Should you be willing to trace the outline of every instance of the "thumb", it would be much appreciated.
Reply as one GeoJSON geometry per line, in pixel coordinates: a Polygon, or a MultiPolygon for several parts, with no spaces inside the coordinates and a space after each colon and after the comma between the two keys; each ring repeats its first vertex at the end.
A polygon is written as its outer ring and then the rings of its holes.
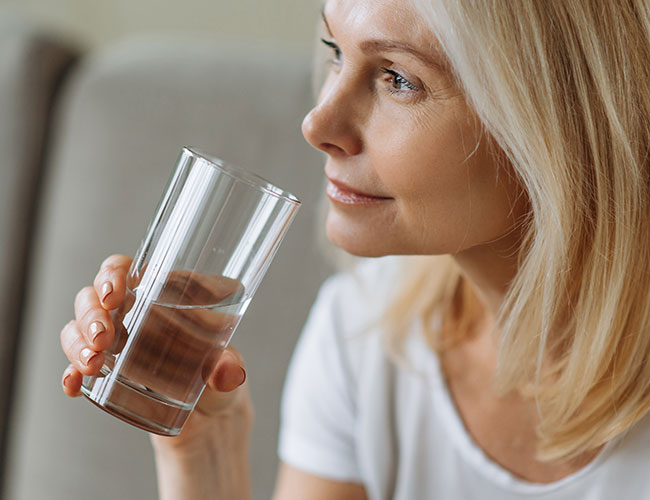
{"type": "Polygon", "coordinates": [[[236,402],[241,392],[240,388],[244,383],[246,379],[246,372],[241,354],[235,348],[229,347],[223,351],[215,351],[215,356],[219,356],[218,361],[207,377],[207,386],[197,404],[196,410],[208,414],[215,414],[230,409],[236,402]]]}

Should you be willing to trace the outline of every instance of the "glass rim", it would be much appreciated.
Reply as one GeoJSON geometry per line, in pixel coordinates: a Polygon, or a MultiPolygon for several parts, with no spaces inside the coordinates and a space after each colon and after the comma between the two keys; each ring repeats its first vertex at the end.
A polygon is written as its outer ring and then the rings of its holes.
{"type": "Polygon", "coordinates": [[[244,169],[232,165],[214,156],[205,153],[193,147],[183,146],[182,153],[204,161],[235,180],[243,182],[254,188],[256,188],[267,194],[271,195],[286,202],[297,206],[301,205],[301,200],[293,194],[277,186],[260,176],[244,169]]]}

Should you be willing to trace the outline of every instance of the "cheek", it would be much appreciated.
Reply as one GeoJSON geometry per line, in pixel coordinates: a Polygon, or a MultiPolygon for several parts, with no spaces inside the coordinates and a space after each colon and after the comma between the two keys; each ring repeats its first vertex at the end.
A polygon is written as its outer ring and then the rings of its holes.
{"type": "Polygon", "coordinates": [[[424,211],[432,211],[442,218],[458,213],[458,208],[466,205],[466,199],[469,194],[469,164],[465,161],[472,151],[466,151],[465,144],[469,145],[472,138],[464,138],[459,127],[445,123],[442,119],[436,124],[415,124],[412,129],[407,129],[386,136],[385,140],[378,142],[372,160],[383,183],[389,188],[391,195],[399,199],[404,210],[420,214],[424,211]]]}
{"type": "Polygon", "coordinates": [[[373,136],[376,140],[369,152],[372,164],[376,166],[377,173],[384,183],[392,188],[396,196],[419,197],[434,188],[454,185],[455,189],[466,181],[458,173],[466,170],[463,161],[471,152],[465,146],[471,147],[473,137],[467,137],[467,132],[457,124],[457,117],[443,109],[438,113],[414,113],[406,119],[383,120],[375,124],[373,136]]]}
{"type": "Polygon", "coordinates": [[[385,140],[377,143],[373,160],[378,175],[397,201],[397,224],[404,239],[404,245],[414,253],[455,253],[465,248],[497,238],[508,230],[513,224],[512,204],[518,196],[516,185],[508,181],[511,176],[504,167],[500,167],[490,152],[485,140],[480,140],[472,123],[462,127],[458,122],[441,120],[437,123],[416,124],[413,129],[385,135],[385,140]]]}

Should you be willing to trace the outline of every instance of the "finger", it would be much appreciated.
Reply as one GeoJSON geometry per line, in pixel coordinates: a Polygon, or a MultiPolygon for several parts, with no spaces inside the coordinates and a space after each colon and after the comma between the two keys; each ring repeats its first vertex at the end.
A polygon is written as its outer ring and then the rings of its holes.
{"type": "Polygon", "coordinates": [[[74,307],[77,327],[84,336],[86,344],[91,347],[96,351],[101,351],[107,349],[112,343],[114,336],[114,326],[109,312],[102,307],[94,287],[88,286],[79,291],[75,298],[74,307]]]}
{"type": "Polygon", "coordinates": [[[247,393],[248,386],[246,383],[246,371],[244,368],[240,357],[232,352],[230,350],[224,351],[208,381],[208,390],[204,391],[196,405],[196,412],[206,415],[215,415],[230,408],[237,403],[238,399],[247,393]]]}
{"type": "Polygon", "coordinates": [[[81,395],[80,389],[82,384],[83,376],[79,371],[75,369],[72,364],[64,371],[62,379],[62,386],[65,394],[70,397],[77,397],[81,395]]]}
{"type": "Polygon", "coordinates": [[[102,307],[108,310],[114,309],[120,306],[124,300],[126,292],[126,277],[132,261],[130,257],[116,254],[109,257],[103,262],[93,284],[102,307]]]}
{"type": "Polygon", "coordinates": [[[208,377],[207,384],[208,386],[201,396],[196,406],[196,410],[200,413],[210,415],[214,415],[229,408],[235,403],[236,399],[242,391],[237,388],[245,388],[246,373],[241,355],[234,348],[230,347],[228,349],[215,351],[219,357],[218,362],[214,363],[214,368],[208,377]]]}
{"type": "Polygon", "coordinates": [[[82,334],[79,330],[75,321],[70,321],[62,330],[60,335],[61,345],[68,359],[75,369],[86,375],[94,375],[98,373],[104,361],[103,353],[95,351],[88,346],[82,334]]]}
{"type": "Polygon", "coordinates": [[[208,380],[208,386],[214,391],[226,393],[230,392],[234,390],[245,382],[247,376],[243,359],[240,353],[232,347],[229,347],[223,351],[216,364],[208,380]]]}

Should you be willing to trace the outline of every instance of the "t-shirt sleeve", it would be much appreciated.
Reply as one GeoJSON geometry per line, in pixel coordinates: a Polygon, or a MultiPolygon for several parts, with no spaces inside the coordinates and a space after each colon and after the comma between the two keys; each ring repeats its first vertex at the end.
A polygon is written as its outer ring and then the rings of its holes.
{"type": "Polygon", "coordinates": [[[282,461],[298,469],[325,478],[340,481],[361,481],[356,455],[355,436],[356,419],[351,376],[344,352],[341,325],[345,323],[339,302],[341,287],[347,285],[341,274],[324,283],[312,308],[293,355],[288,371],[283,394],[279,443],[279,456],[282,461]]]}

